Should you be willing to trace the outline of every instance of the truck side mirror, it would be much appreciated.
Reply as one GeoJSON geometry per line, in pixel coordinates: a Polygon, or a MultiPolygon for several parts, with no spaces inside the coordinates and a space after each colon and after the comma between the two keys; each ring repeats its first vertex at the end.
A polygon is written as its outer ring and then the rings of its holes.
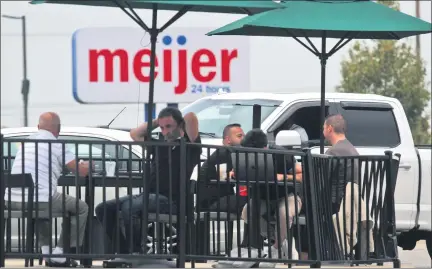
{"type": "Polygon", "coordinates": [[[289,130],[283,130],[279,132],[278,133],[275,140],[276,145],[288,147],[301,147],[302,143],[301,144],[301,139],[300,135],[297,131],[289,130]]]}

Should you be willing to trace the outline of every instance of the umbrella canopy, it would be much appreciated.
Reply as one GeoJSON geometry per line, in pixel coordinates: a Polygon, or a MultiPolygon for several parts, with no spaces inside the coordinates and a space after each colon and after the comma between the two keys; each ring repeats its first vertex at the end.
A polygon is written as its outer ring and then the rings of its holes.
{"type": "Polygon", "coordinates": [[[387,40],[404,38],[410,36],[428,33],[432,31],[431,24],[427,22],[380,4],[368,0],[346,1],[308,1],[292,0],[282,3],[285,9],[278,9],[265,12],[238,20],[234,22],[209,33],[209,35],[235,35],[258,36],[289,36],[315,38],[322,38],[324,30],[326,33],[327,38],[346,38],[347,34],[358,39],[383,39],[387,40]]]}
{"type": "MultiPolygon", "coordinates": [[[[262,36],[292,37],[319,58],[321,63],[321,128],[324,124],[325,114],[325,79],[326,63],[328,58],[353,39],[376,39],[397,40],[403,38],[432,32],[432,24],[380,4],[367,0],[332,0],[292,0],[280,3],[286,8],[267,11],[241,19],[208,33],[208,35],[229,35],[262,36]],[[336,38],[340,39],[333,48],[327,51],[326,44],[327,38],[336,38]],[[309,38],[322,38],[320,52],[309,38]],[[302,36],[307,42],[300,40],[302,36]]],[[[321,129],[320,152],[324,152],[324,138],[321,129]]]]}
{"type": "Polygon", "coordinates": [[[34,0],[30,2],[34,4],[46,3],[55,4],[82,5],[90,6],[113,7],[117,7],[122,6],[126,8],[141,9],[153,9],[155,4],[157,4],[157,10],[178,11],[188,6],[188,11],[199,12],[224,13],[233,14],[245,14],[250,15],[281,7],[281,5],[270,0],[247,1],[237,0],[224,0],[220,1],[208,0],[191,0],[187,1],[175,0],[122,0],[100,1],[96,1],[88,0],[90,1],[58,0],[34,0]]]}
{"type": "MultiPolygon", "coordinates": [[[[278,8],[283,8],[283,6],[271,0],[253,0],[249,1],[245,0],[222,0],[218,1],[202,0],[189,1],[171,0],[122,0],[100,1],[51,0],[32,0],[30,4],[40,4],[44,3],[51,4],[62,4],[109,7],[118,7],[123,11],[142,28],[149,33],[151,49],[150,62],[148,110],[148,115],[152,115],[153,107],[155,68],[155,63],[157,36],[186,13],[189,11],[199,12],[218,13],[241,14],[251,15],[278,8]],[[161,27],[157,29],[157,15],[159,10],[179,11],[161,27]],[[150,28],[135,11],[135,9],[152,9],[152,23],[150,28]]],[[[151,137],[152,126],[152,119],[148,116],[148,137],[151,137]]]]}

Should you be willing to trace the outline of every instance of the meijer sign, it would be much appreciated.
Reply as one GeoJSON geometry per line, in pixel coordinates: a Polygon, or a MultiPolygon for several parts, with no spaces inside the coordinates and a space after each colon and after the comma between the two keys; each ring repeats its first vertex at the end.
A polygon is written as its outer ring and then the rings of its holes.
{"type": "MultiPolygon", "coordinates": [[[[212,28],[171,28],[158,35],[156,58],[154,102],[167,102],[184,103],[192,102],[204,96],[214,94],[221,88],[226,92],[240,92],[249,91],[249,38],[245,37],[225,36],[205,36],[212,28]]],[[[145,31],[138,28],[85,28],[75,32],[73,36],[73,93],[75,100],[81,103],[127,103],[148,102],[150,56],[150,37],[145,31]]]]}

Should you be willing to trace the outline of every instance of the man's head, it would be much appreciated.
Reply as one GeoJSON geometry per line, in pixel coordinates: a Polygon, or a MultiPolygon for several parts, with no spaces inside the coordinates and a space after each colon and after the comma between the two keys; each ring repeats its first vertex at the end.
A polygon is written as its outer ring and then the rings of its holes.
{"type": "Polygon", "coordinates": [[[56,113],[52,112],[46,112],[42,114],[41,114],[39,118],[38,129],[45,130],[50,132],[57,138],[59,135],[61,127],[60,120],[59,116],[56,113]]]}
{"type": "Polygon", "coordinates": [[[331,115],[327,117],[324,123],[323,130],[323,134],[327,141],[328,140],[333,146],[333,144],[341,139],[345,139],[346,128],[346,124],[345,120],[342,115],[338,114],[334,115],[331,115]]]}
{"type": "Polygon", "coordinates": [[[242,147],[262,148],[266,148],[268,144],[268,139],[266,134],[260,129],[253,129],[247,133],[241,143],[242,147]]]}
{"type": "Polygon", "coordinates": [[[161,129],[162,134],[167,141],[173,141],[178,138],[184,135],[184,127],[185,123],[181,112],[177,108],[171,107],[166,107],[159,112],[158,119],[158,124],[161,129]]]}
{"type": "Polygon", "coordinates": [[[225,127],[223,131],[223,145],[228,146],[236,146],[240,145],[242,140],[244,137],[244,132],[242,129],[240,124],[234,123],[235,124],[230,124],[225,127]]]}

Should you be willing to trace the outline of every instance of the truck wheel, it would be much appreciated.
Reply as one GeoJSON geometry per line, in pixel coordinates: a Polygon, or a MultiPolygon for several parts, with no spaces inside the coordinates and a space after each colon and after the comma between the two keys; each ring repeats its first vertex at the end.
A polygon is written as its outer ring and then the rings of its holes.
{"type": "Polygon", "coordinates": [[[432,238],[430,235],[426,240],[426,244],[429,255],[432,260],[432,238]]]}

